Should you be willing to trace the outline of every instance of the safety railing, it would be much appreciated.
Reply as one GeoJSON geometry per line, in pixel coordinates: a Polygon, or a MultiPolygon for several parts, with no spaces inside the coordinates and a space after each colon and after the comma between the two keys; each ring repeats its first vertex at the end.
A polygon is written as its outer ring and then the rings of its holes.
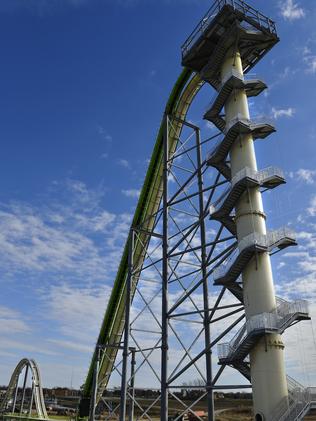
{"type": "Polygon", "coordinates": [[[240,72],[233,68],[227,73],[221,82],[220,86],[219,87],[219,91],[214,93],[211,98],[211,100],[207,109],[211,109],[210,108],[214,102],[218,95],[220,90],[222,89],[225,84],[230,78],[234,77],[246,82],[248,81],[259,80],[264,80],[256,74],[254,73],[248,73],[246,79],[243,74],[241,76],[240,72]]]}
{"type": "MultiPolygon", "coordinates": [[[[242,114],[238,114],[226,125],[225,130],[226,135],[227,133],[235,124],[239,122],[246,125],[250,127],[255,125],[266,124],[270,125],[270,126],[274,127],[275,123],[275,121],[270,117],[264,116],[260,116],[253,118],[249,119],[245,118],[242,114]]],[[[207,157],[207,160],[209,160],[213,157],[223,140],[222,138],[217,138],[216,142],[213,143],[213,146],[207,157]]]]}
{"type": "Polygon", "coordinates": [[[217,211],[218,211],[221,206],[223,201],[224,201],[228,194],[231,190],[231,186],[227,187],[229,188],[226,188],[219,198],[213,203],[210,206],[209,210],[209,214],[211,217],[213,213],[217,211]]]}
{"type": "MultiPolygon", "coordinates": [[[[238,71],[234,68],[232,68],[225,76],[222,81],[221,88],[231,77],[235,77],[241,80],[244,80],[244,76],[238,71]]],[[[252,80],[252,77],[251,78],[252,80]]]]}
{"type": "Polygon", "coordinates": [[[316,388],[314,387],[305,388],[300,384],[293,379],[288,376],[288,387],[289,393],[288,398],[284,398],[280,403],[275,409],[270,417],[271,421],[297,421],[303,419],[303,417],[308,411],[308,409],[312,407],[310,406],[316,403],[316,388]]]}
{"type": "Polygon", "coordinates": [[[225,129],[226,133],[237,123],[239,122],[249,126],[257,125],[262,124],[268,124],[274,127],[275,122],[271,117],[265,116],[260,116],[254,117],[250,119],[247,118],[243,115],[239,113],[236,116],[227,123],[225,129]]]}
{"type": "Polygon", "coordinates": [[[194,29],[181,48],[182,52],[182,57],[184,57],[188,52],[201,35],[207,30],[213,20],[216,16],[221,10],[224,6],[228,5],[232,7],[236,10],[244,14],[244,16],[253,20],[261,27],[267,30],[271,33],[277,35],[276,27],[275,23],[270,19],[261,13],[257,10],[250,6],[242,0],[215,0],[213,5],[207,12],[202,19],[194,29]]]}
{"type": "MultiPolygon", "coordinates": [[[[211,96],[211,100],[209,104],[207,109],[209,110],[216,99],[217,98],[220,91],[228,80],[233,77],[240,79],[242,81],[246,80],[245,79],[244,76],[240,74],[240,72],[233,68],[227,73],[221,82],[220,87],[219,85],[219,90],[216,92],[211,96]]],[[[252,76],[251,79],[254,79],[252,76]]]]}
{"type": "Polygon", "coordinates": [[[219,210],[222,204],[226,197],[235,185],[243,179],[246,178],[250,178],[256,181],[261,184],[266,180],[273,177],[277,177],[284,178],[284,172],[279,168],[272,166],[259,171],[256,171],[248,167],[246,167],[241,170],[232,178],[231,182],[232,186],[226,189],[222,195],[210,206],[210,215],[219,210]]]}
{"type": "Polygon", "coordinates": [[[309,304],[307,300],[297,300],[293,302],[289,302],[285,300],[278,297],[277,298],[277,307],[276,311],[279,316],[285,316],[291,314],[298,314],[296,313],[308,314],[309,312],[309,304]]]}
{"type": "Polygon", "coordinates": [[[276,176],[282,178],[284,178],[284,173],[280,168],[273,166],[271,166],[266,168],[259,171],[256,171],[248,167],[246,167],[239,171],[232,179],[232,187],[236,184],[241,180],[247,177],[257,181],[261,184],[262,183],[266,180],[272,177],[276,176]]]}
{"type": "Polygon", "coordinates": [[[237,332],[231,340],[230,342],[222,343],[218,344],[217,347],[217,351],[218,357],[220,360],[226,358],[234,352],[237,348],[239,344],[243,339],[247,333],[246,327],[247,329],[246,323],[243,324],[243,325],[237,332]]]}
{"type": "Polygon", "coordinates": [[[256,331],[268,329],[273,330],[278,330],[278,316],[274,313],[264,313],[262,314],[256,315],[250,318],[230,342],[226,343],[219,344],[217,349],[218,353],[219,359],[226,359],[235,352],[238,348],[241,342],[243,342],[247,336],[256,331]]]}
{"type": "MultiPolygon", "coordinates": [[[[277,306],[275,311],[268,313],[264,313],[252,316],[242,327],[235,335],[229,343],[223,343],[218,345],[218,355],[220,359],[225,359],[227,358],[238,349],[239,345],[245,340],[247,336],[251,336],[255,332],[267,330],[278,332],[282,331],[291,318],[298,313],[308,314],[308,302],[304,300],[299,300],[292,302],[288,302],[277,297],[277,306]]],[[[289,386],[291,386],[291,390],[296,390],[299,384],[289,377],[289,386]]],[[[314,388],[313,393],[316,394],[316,388],[314,388]]]]}
{"type": "Polygon", "coordinates": [[[213,142],[211,151],[209,153],[207,156],[207,161],[211,159],[211,157],[215,154],[217,149],[222,142],[224,138],[218,137],[215,142],[213,142]]]}
{"type": "Polygon", "coordinates": [[[214,280],[218,279],[226,274],[238,256],[242,252],[249,247],[257,245],[267,249],[267,251],[271,251],[281,240],[287,238],[295,240],[295,234],[292,230],[287,227],[284,227],[277,230],[268,232],[266,235],[258,233],[253,233],[245,237],[238,243],[238,247],[219,267],[214,270],[213,275],[214,280]]]}

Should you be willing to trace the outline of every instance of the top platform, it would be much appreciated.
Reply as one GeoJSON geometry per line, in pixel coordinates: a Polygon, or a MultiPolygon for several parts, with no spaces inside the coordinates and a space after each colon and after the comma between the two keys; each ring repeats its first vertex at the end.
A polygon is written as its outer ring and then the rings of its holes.
{"type": "Polygon", "coordinates": [[[219,55],[219,50],[225,53],[238,42],[238,46],[244,65],[244,72],[249,71],[279,40],[276,29],[275,23],[255,9],[248,5],[242,0],[215,0],[215,2],[191,34],[182,47],[182,65],[202,74],[205,67],[213,67],[212,73],[216,73],[219,69],[221,62],[219,55]]]}

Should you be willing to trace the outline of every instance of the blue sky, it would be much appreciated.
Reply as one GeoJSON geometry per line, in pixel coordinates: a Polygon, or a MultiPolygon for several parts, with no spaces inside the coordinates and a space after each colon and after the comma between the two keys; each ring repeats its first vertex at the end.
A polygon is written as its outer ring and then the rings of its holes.
{"type": "MultiPolygon", "coordinates": [[[[5,384],[18,360],[25,355],[34,357],[40,365],[45,385],[70,385],[79,386],[83,382],[131,219],[169,92],[180,71],[180,46],[210,5],[206,0],[0,0],[1,71],[0,86],[1,125],[0,134],[2,148],[0,172],[0,275],[1,287],[0,310],[0,383],[5,384]]],[[[300,243],[298,249],[274,258],[274,270],[278,291],[285,296],[302,296],[310,298],[312,312],[316,315],[316,253],[316,177],[315,152],[316,130],[315,98],[316,76],[316,5],[307,0],[251,1],[252,4],[277,21],[281,43],[254,69],[271,86],[264,96],[251,101],[252,116],[267,115],[276,119],[279,132],[268,141],[257,144],[259,166],[279,165],[287,172],[288,184],[264,199],[270,227],[274,228],[288,223],[296,229],[300,243]]],[[[298,365],[297,349],[293,336],[289,337],[287,358],[289,371],[308,383],[307,372],[315,369],[316,353],[311,323],[297,333],[311,340],[306,346],[305,367],[298,365]]],[[[211,131],[201,117],[213,93],[206,87],[198,98],[198,105],[192,108],[189,119],[211,131]]]]}

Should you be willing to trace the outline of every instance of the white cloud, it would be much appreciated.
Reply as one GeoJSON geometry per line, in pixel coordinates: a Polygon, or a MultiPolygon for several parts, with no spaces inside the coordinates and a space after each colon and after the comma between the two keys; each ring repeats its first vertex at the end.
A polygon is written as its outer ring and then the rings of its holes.
{"type": "MultiPolygon", "coordinates": [[[[21,313],[0,305],[0,332],[2,336],[0,347],[0,355],[7,359],[11,356],[14,361],[11,369],[25,354],[38,360],[48,385],[64,384],[66,374],[58,368],[66,361],[69,366],[69,377],[73,366],[76,374],[75,386],[81,384],[86,373],[95,341],[98,334],[122,251],[130,226],[132,214],[114,214],[103,208],[105,190],[101,188],[91,189],[83,182],[76,180],[66,180],[66,182],[54,182],[50,190],[51,196],[45,196],[45,204],[37,205],[18,202],[0,205],[0,279],[17,301],[23,299],[27,303],[32,302],[32,311],[27,313],[24,309],[21,313]],[[50,363],[44,365],[49,357],[50,363]]],[[[7,369],[3,372],[9,377],[10,373],[7,369]]]]}
{"type": "Polygon", "coordinates": [[[42,300],[45,306],[46,310],[44,317],[52,320],[59,325],[59,330],[64,337],[57,340],[54,337],[48,340],[60,346],[69,348],[69,338],[74,338],[79,341],[85,348],[86,353],[88,350],[87,346],[90,345],[90,352],[98,334],[111,290],[110,286],[104,285],[97,287],[84,287],[80,288],[70,284],[65,283],[61,285],[52,285],[48,291],[42,291],[42,300]],[[89,329],[83,329],[83,326],[89,326],[89,329]]]}
{"type": "Polygon", "coordinates": [[[4,306],[0,306],[0,331],[1,335],[9,333],[12,334],[17,334],[26,333],[30,332],[30,328],[24,320],[22,314],[9,308],[4,306]]]}
{"type": "Polygon", "coordinates": [[[85,345],[79,342],[69,341],[71,340],[53,339],[48,339],[47,342],[54,345],[58,348],[63,348],[77,351],[85,353],[89,353],[91,355],[92,350],[91,348],[91,344],[89,344],[85,345]]]}
{"type": "Polygon", "coordinates": [[[96,208],[99,204],[101,200],[105,193],[105,190],[102,185],[101,185],[94,189],[89,188],[85,183],[79,180],[67,179],[65,183],[58,183],[57,186],[59,189],[63,189],[64,193],[67,193],[67,189],[69,191],[68,193],[72,194],[74,199],[73,204],[80,207],[85,206],[85,210],[96,208]]]}
{"type": "Polygon", "coordinates": [[[103,126],[99,125],[97,128],[97,131],[100,136],[105,140],[108,142],[112,142],[113,138],[106,130],[103,126]]]}
{"type": "Polygon", "coordinates": [[[140,195],[140,190],[136,189],[130,189],[126,190],[121,190],[122,194],[126,196],[126,197],[133,198],[138,198],[140,195]]]}
{"type": "Polygon", "coordinates": [[[277,267],[277,269],[281,269],[285,266],[287,265],[283,262],[280,262],[277,267]]]}
{"type": "Polygon", "coordinates": [[[91,231],[98,232],[103,232],[116,220],[116,215],[109,212],[105,210],[101,210],[95,215],[87,215],[83,213],[78,213],[74,215],[75,219],[80,226],[91,231]]]}
{"type": "Polygon", "coordinates": [[[0,345],[0,350],[4,349],[5,350],[10,350],[13,356],[15,351],[22,351],[24,355],[27,353],[30,355],[38,354],[42,354],[48,356],[55,356],[58,354],[49,348],[50,347],[38,346],[40,345],[35,343],[31,343],[28,341],[24,341],[20,339],[22,338],[16,339],[12,339],[2,338],[0,345]]]}
{"type": "Polygon", "coordinates": [[[305,182],[308,184],[314,184],[315,180],[316,172],[316,170],[303,169],[299,169],[296,173],[297,179],[305,182]]]}
{"type": "Polygon", "coordinates": [[[67,182],[54,185],[54,195],[62,195],[58,201],[47,202],[45,206],[37,207],[22,203],[12,203],[6,206],[0,203],[0,276],[4,277],[8,276],[12,278],[18,274],[34,279],[39,276],[44,277],[47,283],[56,277],[62,276],[81,282],[92,280],[96,282],[107,279],[111,276],[110,272],[116,270],[120,258],[122,245],[126,239],[131,219],[129,214],[116,215],[100,207],[100,201],[104,194],[103,190],[97,189],[88,189],[84,183],[76,180],[67,180],[67,182]]]}
{"type": "Polygon", "coordinates": [[[272,113],[274,118],[277,119],[281,117],[286,117],[290,118],[294,116],[295,112],[295,109],[290,107],[291,108],[283,109],[278,109],[274,107],[272,109],[272,113]]]}
{"type": "Polygon", "coordinates": [[[306,72],[309,73],[315,74],[316,72],[316,55],[312,53],[311,49],[308,47],[306,45],[303,49],[303,60],[306,65],[306,72]]]}
{"type": "Polygon", "coordinates": [[[300,5],[293,0],[286,0],[279,3],[280,11],[281,9],[281,14],[285,20],[293,21],[301,18],[305,17],[305,12],[303,8],[299,6],[300,5]]]}
{"type": "MultiPolygon", "coordinates": [[[[26,205],[16,204],[6,208],[0,208],[0,246],[2,251],[0,258],[2,269],[10,273],[24,270],[34,272],[52,271],[56,273],[67,271],[77,276],[89,276],[93,274],[98,277],[102,276],[102,270],[105,270],[103,260],[98,249],[91,238],[64,224],[58,222],[56,226],[52,225],[38,209],[31,208],[26,205]]],[[[91,218],[91,224],[97,229],[105,224],[101,215],[95,221],[91,218]]]]}
{"type": "Polygon", "coordinates": [[[128,160],[124,159],[119,159],[118,162],[118,164],[124,168],[131,169],[131,166],[128,160]]]}
{"type": "MultiPolygon", "coordinates": [[[[316,216],[316,195],[315,195],[311,198],[309,206],[307,209],[308,212],[310,216],[316,216]]],[[[316,244],[315,245],[316,247],[316,244]]]]}

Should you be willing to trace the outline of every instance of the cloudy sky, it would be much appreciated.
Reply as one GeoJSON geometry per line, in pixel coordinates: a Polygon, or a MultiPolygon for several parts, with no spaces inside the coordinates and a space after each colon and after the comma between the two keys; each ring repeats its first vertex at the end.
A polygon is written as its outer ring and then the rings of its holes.
{"type": "MultiPolygon", "coordinates": [[[[145,174],[166,99],[180,71],[180,46],[209,6],[207,0],[0,0],[1,73],[0,84],[1,119],[0,134],[2,149],[0,171],[0,358],[0,384],[6,384],[13,369],[22,356],[31,356],[39,362],[45,386],[79,386],[83,382],[137,199],[145,174]]],[[[286,298],[308,298],[316,318],[316,153],[316,124],[315,101],[316,73],[316,3],[307,0],[253,1],[252,4],[277,21],[281,42],[257,67],[256,71],[271,87],[263,96],[250,102],[252,116],[266,115],[277,120],[278,133],[257,146],[259,166],[278,165],[286,171],[288,184],[264,198],[270,228],[289,224],[298,232],[299,246],[275,257],[273,262],[278,294],[286,298]]],[[[316,326],[307,321],[305,326],[292,328],[295,334],[286,335],[288,371],[307,385],[314,380],[309,373],[315,372],[316,358],[315,344],[316,326]]],[[[212,94],[211,88],[206,88],[198,98],[199,104],[191,110],[190,118],[207,132],[212,130],[201,118],[212,94]]]]}

